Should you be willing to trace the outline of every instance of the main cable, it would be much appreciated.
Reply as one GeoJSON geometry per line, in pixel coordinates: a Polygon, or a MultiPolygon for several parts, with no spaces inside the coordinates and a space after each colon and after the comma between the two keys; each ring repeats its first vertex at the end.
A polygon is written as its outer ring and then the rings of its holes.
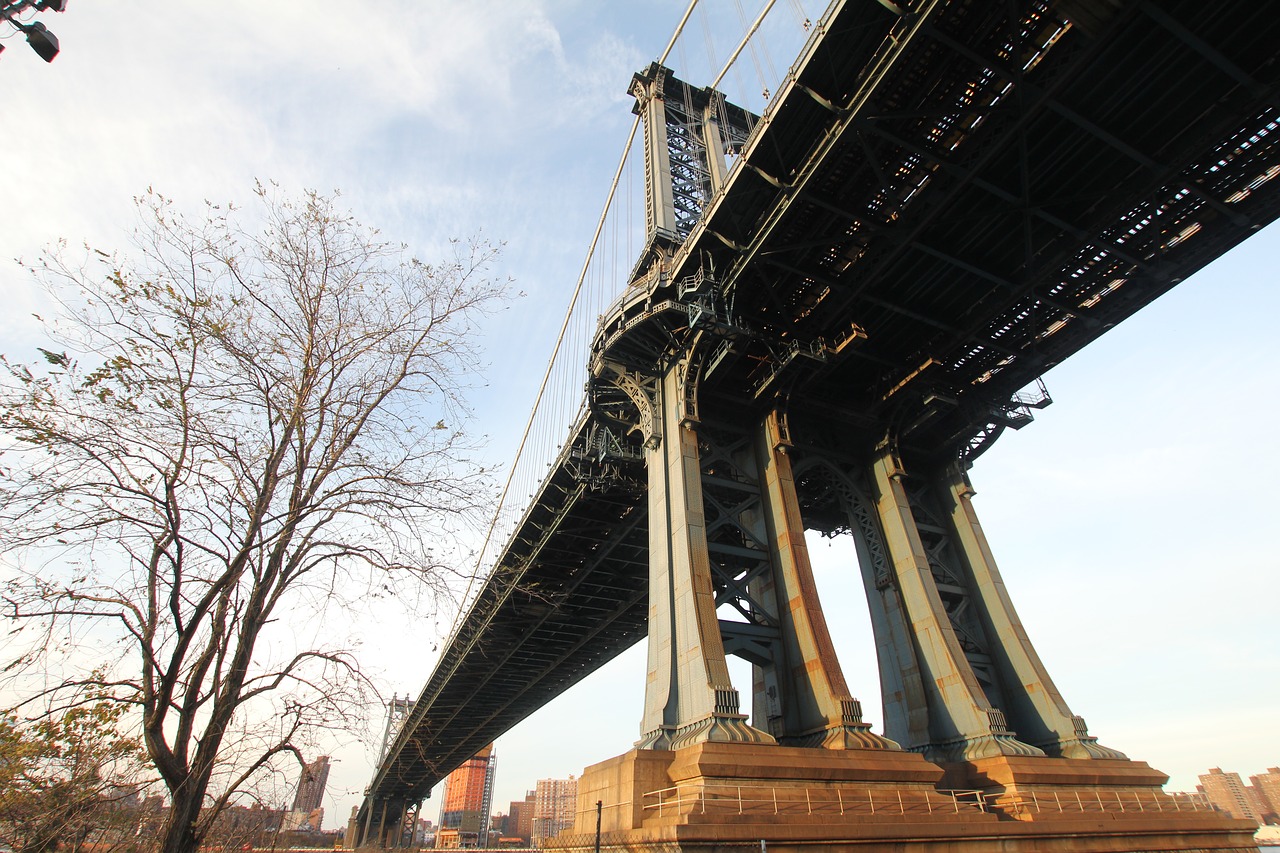
{"type": "MultiPolygon", "coordinates": [[[[768,0],[764,7],[730,56],[723,68],[709,87],[713,89],[717,88],[722,79],[734,64],[772,8],[777,0],[768,0]]],[[[757,62],[757,74],[763,80],[763,73],[757,62]]],[[[762,85],[768,84],[762,81],[762,85]]]]}

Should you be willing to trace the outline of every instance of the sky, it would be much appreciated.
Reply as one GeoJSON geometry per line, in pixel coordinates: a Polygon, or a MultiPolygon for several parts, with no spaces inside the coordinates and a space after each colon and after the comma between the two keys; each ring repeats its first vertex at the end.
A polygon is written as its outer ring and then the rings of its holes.
{"type": "MultiPolygon", "coordinates": [[[[428,259],[451,238],[479,233],[506,246],[498,267],[525,296],[486,327],[487,385],[475,398],[476,429],[487,434],[493,463],[510,461],[632,121],[629,77],[663,52],[685,0],[387,0],[354,6],[329,0],[199,2],[195,0],[81,0],[40,18],[61,40],[62,53],[48,66],[14,36],[0,59],[0,124],[7,164],[0,191],[0,353],[26,360],[39,342],[31,317],[41,297],[13,258],[31,259],[57,239],[124,249],[135,197],[151,186],[193,211],[204,200],[248,200],[254,179],[275,180],[288,189],[337,190],[356,216],[428,259]]],[[[1280,413],[1273,318],[1280,315],[1275,273],[1280,227],[1267,229],[1044,377],[1055,402],[1024,430],[1004,435],[971,471],[979,515],[1023,621],[1065,699],[1101,742],[1171,774],[1169,790],[1191,790],[1209,766],[1253,774],[1280,763],[1280,560],[1275,549],[1280,473],[1275,424],[1280,413]]],[[[498,740],[496,811],[544,778],[562,778],[629,749],[639,733],[645,662],[641,643],[498,740]]],[[[882,721],[865,601],[849,541],[815,539],[810,545],[822,598],[847,680],[877,729],[882,721]]],[[[452,614],[421,618],[400,610],[354,625],[368,670],[386,694],[418,694],[452,614]]],[[[336,760],[325,800],[327,826],[341,826],[372,775],[380,731],[327,746],[336,760]]],[[[694,22],[713,32],[721,56],[743,31],[733,4],[709,1],[694,22]]],[[[709,83],[706,30],[692,33],[666,63],[696,82],[709,83]]],[[[772,69],[764,46],[725,81],[731,98],[748,102],[772,69]]],[[[801,40],[800,19],[820,12],[817,0],[790,0],[772,13],[801,40]]],[[[790,64],[795,48],[775,47],[774,72],[790,64]]],[[[734,675],[744,695],[750,684],[740,666],[734,675]]],[[[422,816],[439,816],[435,798],[422,816]]]]}

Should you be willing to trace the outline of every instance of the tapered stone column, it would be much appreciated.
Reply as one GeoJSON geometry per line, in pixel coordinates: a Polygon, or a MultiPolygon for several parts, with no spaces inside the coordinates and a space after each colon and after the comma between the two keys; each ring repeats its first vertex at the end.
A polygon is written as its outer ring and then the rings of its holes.
{"type": "Polygon", "coordinates": [[[775,706],[779,718],[770,721],[771,731],[783,744],[841,749],[897,749],[897,744],[872,733],[870,725],[863,722],[861,706],[850,694],[833,647],[813,577],[791,464],[778,413],[773,411],[758,428],[755,449],[761,493],[761,503],[773,568],[759,583],[759,598],[777,615],[780,632],[780,660],[770,662],[771,678],[756,677],[755,719],[762,719],[761,710],[775,706]],[[777,696],[764,695],[766,690],[774,689],[777,681],[777,696]]]}
{"type": "Polygon", "coordinates": [[[772,737],[748,725],[739,708],[739,694],[730,681],[716,610],[705,528],[696,426],[682,419],[683,377],[678,365],[671,365],[658,382],[653,407],[655,440],[646,441],[648,481],[650,573],[649,651],[645,706],[640,748],[675,749],[705,741],[774,742],[772,737]]]}
{"type": "Polygon", "coordinates": [[[939,477],[935,488],[949,511],[956,549],[970,579],[971,596],[989,640],[989,655],[998,674],[1005,716],[1020,738],[1052,755],[1069,758],[1124,759],[1123,754],[1098,744],[1096,738],[1089,736],[1083,719],[1072,714],[1034,649],[1010,598],[972,504],[973,489],[959,464],[953,464],[939,477]]]}
{"type": "Polygon", "coordinates": [[[905,472],[894,450],[883,447],[872,465],[875,507],[889,562],[893,589],[881,593],[897,597],[893,603],[909,634],[911,650],[905,653],[914,658],[927,714],[927,742],[908,745],[939,761],[969,760],[998,755],[1042,756],[1044,751],[1016,739],[1007,727],[1002,709],[993,705],[976,676],[945,607],[903,483],[905,472]]]}

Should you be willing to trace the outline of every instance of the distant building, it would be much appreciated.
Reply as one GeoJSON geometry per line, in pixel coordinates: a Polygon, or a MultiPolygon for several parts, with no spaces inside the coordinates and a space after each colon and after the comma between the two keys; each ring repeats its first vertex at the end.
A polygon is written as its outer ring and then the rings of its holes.
{"type": "Polygon", "coordinates": [[[259,847],[269,843],[287,829],[285,823],[288,813],[284,810],[266,808],[259,804],[249,806],[237,805],[228,806],[219,813],[209,828],[206,843],[211,849],[240,850],[246,845],[259,847]]]}
{"type": "Polygon", "coordinates": [[[1210,801],[1215,807],[1235,818],[1252,820],[1262,824],[1261,818],[1254,805],[1239,774],[1234,772],[1226,773],[1220,768],[1212,768],[1209,773],[1198,776],[1202,788],[1210,801]]]}
{"type": "Polygon", "coordinates": [[[324,813],[324,808],[317,808],[308,812],[300,810],[291,810],[286,813],[283,820],[282,831],[289,832],[317,832],[322,829],[324,813]]]}
{"type": "Polygon", "coordinates": [[[525,845],[531,844],[535,801],[535,791],[528,791],[524,801],[511,801],[505,832],[506,837],[521,839],[525,845]]]}
{"type": "Polygon", "coordinates": [[[315,761],[304,765],[300,776],[292,808],[283,817],[282,831],[321,831],[324,816],[322,804],[330,768],[330,760],[328,756],[320,756],[315,761]]]}
{"type": "Polygon", "coordinates": [[[445,779],[440,820],[435,839],[435,847],[450,849],[488,847],[493,785],[496,774],[496,761],[492,743],[456,769],[445,779]]]}
{"type": "Polygon", "coordinates": [[[317,809],[321,808],[330,767],[330,761],[328,756],[320,756],[313,762],[304,766],[299,782],[293,805],[293,811],[308,815],[317,809]]]}
{"type": "Polygon", "coordinates": [[[1280,767],[1272,767],[1264,774],[1255,775],[1250,777],[1251,787],[1259,804],[1261,815],[1266,823],[1273,824],[1280,823],[1280,767]]]}
{"type": "Polygon", "coordinates": [[[537,781],[532,827],[532,844],[539,848],[545,839],[551,838],[574,825],[576,816],[577,798],[577,779],[571,776],[568,780],[556,779],[546,779],[537,781]]]}
{"type": "Polygon", "coordinates": [[[523,849],[528,847],[528,843],[523,839],[516,837],[510,837],[504,836],[496,839],[490,838],[490,845],[491,849],[523,849]]]}
{"type": "Polygon", "coordinates": [[[164,819],[167,814],[168,808],[163,796],[158,794],[146,796],[142,801],[139,812],[139,822],[137,832],[139,836],[155,835],[159,833],[164,819]]]}

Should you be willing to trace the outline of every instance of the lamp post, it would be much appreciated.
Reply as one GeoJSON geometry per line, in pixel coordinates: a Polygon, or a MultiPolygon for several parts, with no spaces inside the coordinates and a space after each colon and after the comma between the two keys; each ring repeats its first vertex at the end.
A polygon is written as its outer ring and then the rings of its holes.
{"type": "MultiPolygon", "coordinates": [[[[0,2],[0,18],[16,30],[24,34],[29,45],[44,61],[51,62],[57,55],[60,49],[57,37],[40,21],[24,21],[18,16],[27,11],[40,12],[50,10],[61,13],[66,9],[66,0],[9,0],[9,2],[0,2]]],[[[0,52],[5,47],[0,44],[0,52]]]]}

